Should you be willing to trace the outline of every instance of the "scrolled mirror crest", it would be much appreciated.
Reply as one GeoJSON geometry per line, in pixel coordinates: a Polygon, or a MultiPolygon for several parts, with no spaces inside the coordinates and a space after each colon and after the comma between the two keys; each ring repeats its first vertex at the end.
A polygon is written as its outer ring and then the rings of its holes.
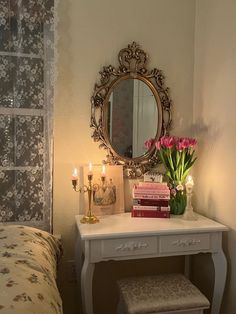
{"type": "Polygon", "coordinates": [[[105,163],[111,164],[124,165],[124,175],[131,178],[140,177],[158,162],[155,152],[155,147],[153,146],[146,151],[141,149],[144,142],[142,138],[149,135],[157,139],[164,135],[168,135],[171,124],[171,102],[168,91],[164,83],[164,76],[161,70],[155,68],[151,70],[147,69],[146,64],[148,60],[148,56],[139,46],[135,41],[126,48],[121,49],[118,55],[119,64],[117,68],[111,65],[103,67],[102,71],[99,72],[100,76],[100,81],[95,83],[94,90],[91,100],[91,118],[90,125],[93,130],[92,137],[94,141],[99,142],[99,148],[105,149],[107,154],[105,163]],[[120,101],[120,95],[118,95],[118,106],[114,99],[118,90],[121,94],[123,86],[131,84],[122,84],[126,80],[134,80],[134,87],[130,87],[132,90],[127,97],[127,90],[125,91],[126,95],[120,101]],[[126,147],[120,148],[116,142],[124,143],[123,138],[128,137],[127,133],[130,133],[130,143],[122,144],[126,147]],[[150,124],[150,120],[155,134],[146,132],[145,126],[150,124]],[[121,110],[120,104],[127,98],[131,99],[121,110]],[[144,96],[137,95],[137,90],[143,85],[143,92],[144,96]],[[150,91],[149,99],[152,98],[152,106],[146,98],[146,91],[150,91]],[[122,121],[117,128],[114,122],[115,120],[122,121]],[[142,101],[142,110],[135,108],[142,101]],[[156,120],[152,115],[154,109],[156,113],[156,120]],[[144,112],[143,116],[137,115],[139,111],[144,112]],[[122,111],[128,110],[131,112],[123,114],[122,111]],[[134,145],[139,146],[138,150],[134,145]],[[133,117],[128,120],[128,116],[133,117]],[[149,116],[146,115],[149,110],[149,116]],[[140,153],[133,153],[136,151],[140,153]]]}

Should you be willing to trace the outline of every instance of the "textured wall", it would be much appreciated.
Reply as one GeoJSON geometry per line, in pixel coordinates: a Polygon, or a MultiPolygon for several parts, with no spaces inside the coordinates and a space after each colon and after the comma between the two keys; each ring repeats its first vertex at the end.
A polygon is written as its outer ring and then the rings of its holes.
{"type": "MultiPolygon", "coordinates": [[[[236,228],[235,209],[236,205],[235,182],[236,173],[235,160],[236,149],[235,142],[236,91],[235,87],[236,77],[236,44],[235,38],[236,20],[236,2],[232,0],[197,0],[196,15],[196,25],[194,95],[194,117],[195,131],[199,141],[198,161],[196,165],[196,187],[195,192],[197,203],[196,208],[203,213],[229,226],[230,230],[224,237],[224,249],[227,255],[229,269],[222,314],[232,314],[236,312],[236,301],[235,297],[236,283],[236,253],[235,249],[236,239],[236,228]]],[[[210,286],[206,287],[201,275],[213,278],[210,261],[206,259],[199,269],[199,260],[196,260],[195,274],[202,286],[209,290],[210,286]]]]}

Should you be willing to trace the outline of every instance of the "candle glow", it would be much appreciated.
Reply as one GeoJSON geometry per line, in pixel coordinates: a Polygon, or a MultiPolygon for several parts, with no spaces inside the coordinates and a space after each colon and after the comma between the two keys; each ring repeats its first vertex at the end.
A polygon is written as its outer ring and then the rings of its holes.
{"type": "Polygon", "coordinates": [[[101,176],[104,177],[106,176],[106,170],[105,165],[102,165],[102,169],[101,176]]]}
{"type": "Polygon", "coordinates": [[[193,211],[193,207],[191,201],[193,190],[194,182],[192,176],[188,175],[190,176],[187,176],[185,185],[186,187],[186,191],[187,201],[185,211],[183,217],[183,219],[188,220],[197,220],[197,216],[196,215],[193,211]]]}
{"type": "Polygon", "coordinates": [[[186,181],[185,185],[187,190],[187,192],[191,192],[193,188],[194,184],[194,182],[192,176],[188,175],[186,181]]]}
{"type": "Polygon", "coordinates": [[[190,185],[193,186],[194,184],[194,183],[193,179],[191,175],[188,175],[186,181],[186,185],[190,185]]]}
{"type": "Polygon", "coordinates": [[[78,180],[78,173],[77,168],[74,168],[72,175],[72,180],[78,180]]]}
{"type": "Polygon", "coordinates": [[[89,162],[89,168],[88,175],[93,175],[92,166],[92,162],[89,162]]]}

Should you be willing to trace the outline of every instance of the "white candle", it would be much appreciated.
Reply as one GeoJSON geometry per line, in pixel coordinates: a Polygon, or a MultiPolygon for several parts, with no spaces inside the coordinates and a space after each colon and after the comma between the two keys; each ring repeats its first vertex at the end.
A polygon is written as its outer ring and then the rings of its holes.
{"type": "Polygon", "coordinates": [[[92,168],[92,164],[93,163],[89,162],[89,168],[88,175],[93,175],[92,168]]]}
{"type": "Polygon", "coordinates": [[[78,180],[78,173],[77,168],[74,168],[72,175],[72,180],[78,180]]]}
{"type": "Polygon", "coordinates": [[[106,170],[105,165],[102,165],[102,170],[101,175],[102,177],[106,177],[106,170]]]}

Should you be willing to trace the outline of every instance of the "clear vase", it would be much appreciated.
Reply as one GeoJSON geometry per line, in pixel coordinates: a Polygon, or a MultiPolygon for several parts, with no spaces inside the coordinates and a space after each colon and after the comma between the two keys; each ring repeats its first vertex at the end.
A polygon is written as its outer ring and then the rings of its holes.
{"type": "Polygon", "coordinates": [[[186,206],[187,201],[186,192],[185,190],[180,190],[182,191],[175,190],[175,192],[173,193],[171,193],[170,202],[170,206],[171,214],[176,215],[181,215],[184,213],[186,206]]]}

